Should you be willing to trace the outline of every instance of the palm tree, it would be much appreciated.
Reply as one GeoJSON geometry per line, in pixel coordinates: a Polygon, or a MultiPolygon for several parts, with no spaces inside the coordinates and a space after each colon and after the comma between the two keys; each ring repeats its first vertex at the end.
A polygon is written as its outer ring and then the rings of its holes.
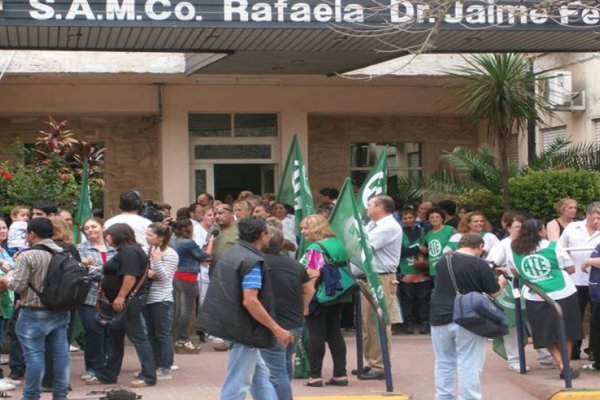
{"type": "Polygon", "coordinates": [[[466,110],[466,119],[473,127],[483,120],[487,122],[488,137],[498,144],[499,151],[501,183],[503,196],[503,205],[505,209],[509,209],[510,199],[509,186],[508,182],[510,177],[508,154],[509,141],[511,134],[518,134],[525,131],[529,122],[542,123],[542,117],[546,114],[551,114],[548,101],[541,95],[541,90],[536,90],[544,79],[538,74],[532,72],[530,59],[520,54],[483,54],[464,57],[467,65],[450,71],[450,75],[456,78],[464,84],[458,93],[463,99],[460,105],[461,109],[466,110]]]}

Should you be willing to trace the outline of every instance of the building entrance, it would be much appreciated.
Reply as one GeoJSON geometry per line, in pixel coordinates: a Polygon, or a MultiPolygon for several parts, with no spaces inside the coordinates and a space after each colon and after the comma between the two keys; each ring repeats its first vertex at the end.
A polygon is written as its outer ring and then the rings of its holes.
{"type": "Polygon", "coordinates": [[[194,166],[193,176],[194,198],[196,198],[199,193],[204,192],[212,193],[217,200],[224,201],[230,197],[236,199],[240,192],[244,190],[249,190],[256,194],[260,194],[275,191],[275,164],[212,164],[198,165],[194,166]]]}

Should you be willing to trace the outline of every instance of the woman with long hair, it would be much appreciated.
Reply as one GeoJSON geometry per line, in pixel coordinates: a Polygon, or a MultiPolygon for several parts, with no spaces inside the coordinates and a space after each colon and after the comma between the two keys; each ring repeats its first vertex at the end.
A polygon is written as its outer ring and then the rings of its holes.
{"type": "MultiPolygon", "coordinates": [[[[322,372],[323,359],[325,352],[325,343],[327,343],[333,360],[333,376],[327,383],[331,385],[346,386],[348,382],[346,367],[346,346],[341,330],[341,315],[343,304],[339,303],[332,305],[326,305],[313,304],[306,317],[306,324],[308,331],[308,351],[310,366],[310,378],[306,386],[323,387],[322,372]]],[[[348,264],[348,257],[345,247],[335,236],[327,219],[320,215],[310,215],[301,221],[301,231],[307,241],[311,243],[308,247],[304,256],[301,261],[305,264],[309,276],[315,283],[315,289],[326,261],[325,251],[333,258],[332,262],[343,264],[348,264]]]]}
{"type": "Polygon", "coordinates": [[[200,272],[200,263],[210,261],[210,255],[203,251],[192,238],[193,234],[193,228],[190,219],[180,219],[174,222],[174,236],[171,241],[171,245],[178,255],[178,263],[176,271],[174,275],[175,315],[174,324],[175,330],[175,352],[179,354],[197,354],[200,350],[200,346],[193,344],[189,337],[190,326],[196,303],[196,299],[198,292],[198,276],[200,272]]]}
{"type": "MultiPolygon", "coordinates": [[[[523,280],[536,286],[561,306],[563,313],[563,321],[566,332],[567,346],[570,359],[571,353],[572,341],[583,339],[584,335],[576,288],[569,275],[576,271],[572,261],[559,242],[544,240],[539,233],[545,228],[539,220],[529,219],[522,224],[517,237],[511,243],[511,251],[507,259],[507,263],[511,270],[523,280]]],[[[526,287],[524,291],[527,313],[531,326],[534,349],[547,348],[560,370],[560,377],[564,379],[563,366],[558,340],[556,315],[553,306],[547,303],[539,296],[526,287]]],[[[576,378],[580,373],[574,369],[572,377],[576,378]]]]}
{"type": "Polygon", "coordinates": [[[99,283],[102,278],[102,271],[105,265],[116,253],[114,249],[108,245],[104,238],[103,231],[103,224],[100,219],[93,217],[84,222],[83,227],[83,232],[87,240],[77,246],[82,262],[88,269],[93,282],[84,304],[77,307],[77,311],[80,317],[84,330],[84,337],[85,341],[84,352],[85,373],[81,378],[85,380],[94,376],[94,371],[103,367],[106,355],[105,351],[106,341],[106,333],[104,328],[96,322],[95,317],[96,310],[95,308],[98,297],[99,283]]]}
{"type": "Polygon", "coordinates": [[[164,380],[171,379],[171,369],[174,357],[173,350],[172,328],[173,324],[173,279],[179,260],[178,256],[174,249],[169,246],[169,241],[172,233],[170,227],[163,223],[154,223],[149,226],[146,238],[151,249],[150,254],[150,263],[151,267],[148,273],[148,278],[152,281],[144,311],[144,316],[157,368],[157,380],[164,380]]]}
{"type": "Polygon", "coordinates": [[[134,388],[156,385],[156,366],[151,344],[146,334],[142,313],[147,301],[149,283],[147,279],[147,272],[149,264],[148,257],[136,240],[134,231],[129,225],[122,223],[115,223],[103,232],[107,243],[116,249],[116,255],[104,264],[103,275],[100,287],[102,293],[111,304],[114,311],[127,313],[123,329],[107,329],[107,357],[103,367],[94,371],[94,376],[85,381],[88,385],[115,384],[121,371],[124,352],[124,340],[126,335],[133,344],[141,365],[141,371],[129,385],[134,388]]]}
{"type": "Polygon", "coordinates": [[[485,258],[490,251],[499,241],[499,240],[494,234],[490,233],[491,229],[491,225],[480,211],[474,211],[466,214],[460,221],[458,227],[458,232],[451,237],[444,251],[445,252],[458,250],[458,244],[463,234],[468,233],[476,234],[482,237],[484,241],[484,251],[481,256],[485,258]]]}
{"type": "Polygon", "coordinates": [[[554,205],[555,210],[557,211],[558,217],[548,222],[546,226],[548,240],[558,240],[567,225],[574,221],[577,215],[578,206],[577,201],[571,198],[563,198],[554,205]]]}

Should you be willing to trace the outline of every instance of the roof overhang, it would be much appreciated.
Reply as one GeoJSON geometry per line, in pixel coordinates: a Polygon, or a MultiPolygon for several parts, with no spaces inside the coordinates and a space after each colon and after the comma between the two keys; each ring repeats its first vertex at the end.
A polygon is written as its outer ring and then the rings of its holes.
{"type": "Polygon", "coordinates": [[[397,57],[410,51],[424,50],[431,53],[506,52],[593,52],[600,48],[600,5],[595,1],[565,2],[546,1],[532,2],[513,1],[452,3],[440,0],[428,2],[385,0],[265,0],[261,3],[244,0],[3,0],[0,18],[0,49],[16,49],[183,52],[190,53],[185,73],[232,74],[329,74],[342,73],[397,57]]]}

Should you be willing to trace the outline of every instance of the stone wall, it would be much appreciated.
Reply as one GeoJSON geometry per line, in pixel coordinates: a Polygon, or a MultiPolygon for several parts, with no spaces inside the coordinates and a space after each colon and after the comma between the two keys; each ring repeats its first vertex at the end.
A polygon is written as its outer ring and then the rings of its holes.
{"type": "MultiPolygon", "coordinates": [[[[106,186],[104,211],[107,218],[118,212],[118,206],[119,194],[126,189],[133,188],[139,190],[144,198],[160,200],[160,170],[158,130],[158,125],[153,119],[144,117],[95,116],[69,118],[69,124],[67,128],[73,130],[77,138],[94,143],[102,143],[107,149],[106,154],[105,177],[106,186]]],[[[41,130],[46,130],[45,117],[2,117],[0,121],[0,161],[15,159],[10,150],[11,145],[17,138],[26,143],[33,143],[41,130]]]]}
{"type": "Polygon", "coordinates": [[[478,145],[476,132],[468,129],[459,117],[371,116],[314,115],[310,115],[308,121],[308,153],[310,182],[314,193],[323,187],[341,187],[344,179],[350,176],[351,160],[351,144],[363,142],[421,142],[421,148],[423,175],[428,175],[441,166],[440,156],[444,150],[450,150],[459,145],[474,146],[478,145]]]}

